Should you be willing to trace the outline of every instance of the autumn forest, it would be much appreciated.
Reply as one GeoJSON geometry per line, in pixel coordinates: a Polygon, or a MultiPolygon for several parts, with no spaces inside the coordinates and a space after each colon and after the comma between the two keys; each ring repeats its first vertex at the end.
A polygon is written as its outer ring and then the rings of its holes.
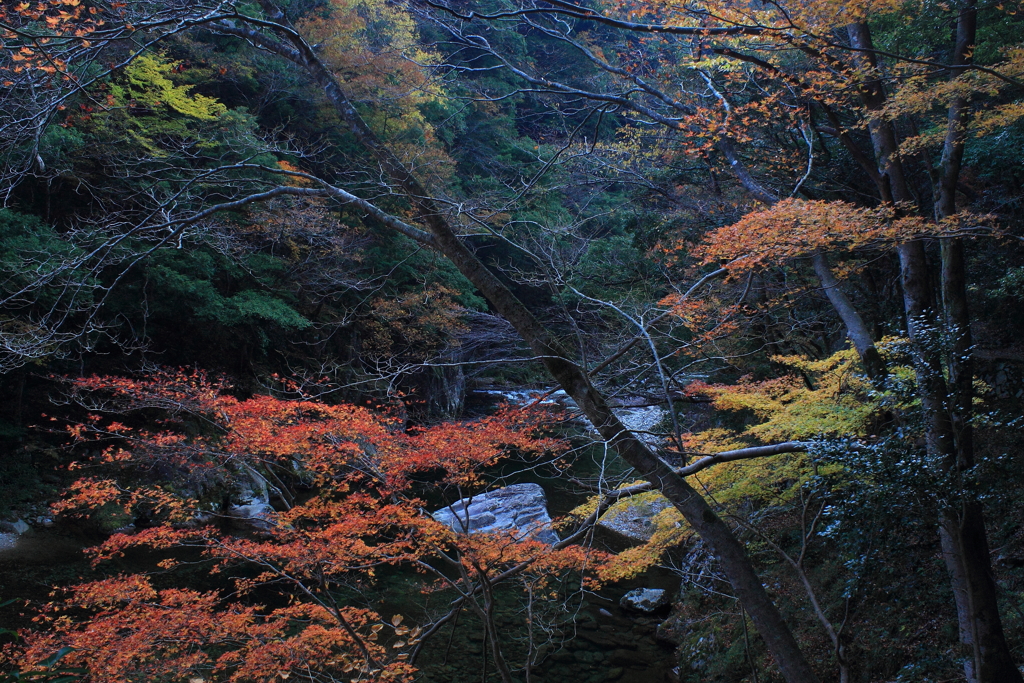
{"type": "Polygon", "coordinates": [[[16,0],[0,3],[0,683],[414,683],[1024,683],[1024,2],[1004,0],[16,0]]]}

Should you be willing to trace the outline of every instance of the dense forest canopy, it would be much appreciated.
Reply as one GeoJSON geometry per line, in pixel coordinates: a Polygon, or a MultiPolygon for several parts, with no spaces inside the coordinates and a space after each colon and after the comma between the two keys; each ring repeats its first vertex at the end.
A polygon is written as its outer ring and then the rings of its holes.
{"type": "Polygon", "coordinates": [[[1024,4],[970,0],[657,1],[267,0],[30,0],[0,5],[0,519],[1,680],[66,681],[657,681],[1024,681],[1024,512],[1021,508],[1024,302],[1024,4]],[[24,558],[29,542],[87,545],[85,558],[41,571],[24,558]],[[652,608],[607,597],[673,580],[652,608]]]}

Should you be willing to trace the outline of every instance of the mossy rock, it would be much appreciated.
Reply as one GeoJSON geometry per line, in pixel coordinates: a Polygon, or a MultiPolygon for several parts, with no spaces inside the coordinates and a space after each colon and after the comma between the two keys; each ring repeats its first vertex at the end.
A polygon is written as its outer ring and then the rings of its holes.
{"type": "Polygon", "coordinates": [[[617,502],[600,517],[598,525],[634,543],[644,543],[650,540],[657,528],[653,517],[673,505],[663,495],[655,490],[630,497],[617,502]]]}

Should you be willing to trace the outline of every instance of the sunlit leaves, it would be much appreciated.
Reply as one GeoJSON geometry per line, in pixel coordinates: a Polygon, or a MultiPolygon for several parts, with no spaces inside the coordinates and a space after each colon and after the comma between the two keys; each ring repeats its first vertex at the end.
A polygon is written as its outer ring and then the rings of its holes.
{"type": "Polygon", "coordinates": [[[440,102],[441,89],[427,66],[440,61],[439,57],[425,48],[418,39],[418,30],[412,16],[403,5],[373,0],[332,0],[299,21],[298,26],[307,40],[317,45],[321,57],[346,86],[350,98],[358,102],[374,102],[374,107],[365,114],[367,121],[390,145],[397,154],[417,166],[428,165],[434,174],[445,174],[450,161],[437,143],[434,129],[422,112],[426,105],[440,102]]]}
{"type": "Polygon", "coordinates": [[[63,644],[74,648],[65,662],[86,667],[94,680],[115,683],[160,680],[189,680],[195,677],[234,681],[273,681],[293,671],[315,672],[344,671],[381,680],[407,681],[412,669],[401,661],[388,661],[385,644],[377,643],[371,628],[378,626],[382,617],[368,610],[351,607],[339,608],[351,631],[342,627],[334,614],[322,607],[306,604],[274,609],[226,601],[215,593],[178,589],[156,590],[147,578],[127,575],[74,587],[67,602],[44,617],[50,631],[32,638],[26,655],[41,659],[63,644]],[[77,629],[64,610],[92,610],[93,617],[77,629]]]}
{"type": "Polygon", "coordinates": [[[779,264],[796,257],[810,255],[820,251],[849,251],[870,247],[880,248],[924,235],[958,236],[991,232],[986,228],[992,217],[961,214],[937,223],[912,215],[901,215],[897,209],[887,206],[870,209],[839,201],[785,199],[768,208],[750,213],[737,222],[711,232],[690,252],[707,263],[723,263],[731,270],[741,272],[772,264],[779,264]]]}
{"type": "MultiPolygon", "coordinates": [[[[64,646],[73,648],[69,663],[87,668],[95,680],[111,683],[160,679],[254,681],[345,675],[355,680],[407,681],[415,669],[407,662],[423,631],[395,614],[388,625],[376,612],[333,603],[337,585],[372,586],[378,567],[402,565],[426,571],[442,552],[455,553],[467,577],[494,577],[513,569],[538,589],[566,571],[582,571],[599,560],[601,554],[574,546],[559,549],[509,533],[458,535],[426,514],[410,486],[481,486],[481,471],[513,449],[524,455],[560,448],[558,441],[537,436],[542,414],[511,408],[477,421],[405,431],[397,421],[362,407],[258,396],[242,400],[228,394],[229,385],[193,371],[163,371],[144,378],[91,377],[74,382],[72,394],[80,404],[117,417],[116,421],[96,415],[69,430],[76,444],[115,443],[78,463],[78,468],[104,474],[80,477],[54,509],[64,515],[87,514],[114,506],[131,515],[145,515],[150,527],[113,535],[89,552],[96,564],[141,549],[176,554],[158,565],[166,573],[182,566],[176,555],[186,549],[201,555],[214,574],[226,575],[229,567],[248,566],[256,570],[234,578],[230,597],[220,592],[156,587],[143,575],[119,576],[76,586],[41,617],[44,630],[27,634],[19,666],[28,673],[44,653],[64,646]],[[209,522],[223,511],[208,506],[201,488],[258,471],[271,478],[305,477],[315,492],[306,499],[264,516],[253,534],[234,535],[209,522]],[[288,607],[266,606],[259,602],[269,589],[288,596],[288,607]],[[139,417],[159,409],[163,431],[151,431],[139,417]]],[[[447,579],[436,585],[424,583],[424,591],[449,585],[447,579]]]]}
{"type": "Polygon", "coordinates": [[[129,89],[127,93],[136,107],[168,107],[182,115],[202,120],[213,120],[226,111],[226,107],[215,99],[200,95],[191,94],[191,86],[176,85],[169,77],[178,64],[164,60],[154,55],[143,55],[134,60],[125,70],[129,89]]]}

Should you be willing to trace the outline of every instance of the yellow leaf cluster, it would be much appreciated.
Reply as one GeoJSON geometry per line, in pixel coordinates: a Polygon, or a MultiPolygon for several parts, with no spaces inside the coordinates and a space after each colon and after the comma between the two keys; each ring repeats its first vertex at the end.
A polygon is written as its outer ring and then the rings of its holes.
{"type": "Polygon", "coordinates": [[[169,62],[157,55],[143,55],[134,60],[125,70],[133,100],[139,104],[155,108],[162,106],[166,106],[185,116],[201,120],[215,120],[227,110],[226,106],[215,99],[202,95],[190,95],[193,86],[175,84],[169,77],[179,62],[169,62]]]}
{"type": "Polygon", "coordinates": [[[864,435],[867,423],[877,408],[855,350],[847,348],[823,360],[811,360],[798,356],[778,356],[771,359],[799,373],[762,381],[745,379],[734,385],[701,385],[692,389],[712,396],[714,406],[720,410],[732,412],[749,411],[760,421],[741,432],[738,436],[764,442],[808,439],[820,436],[864,435]]]}
{"type": "MultiPolygon", "coordinates": [[[[655,530],[650,539],[644,544],[625,550],[609,559],[599,570],[599,578],[604,581],[615,581],[633,578],[660,561],[666,551],[683,543],[692,535],[692,530],[676,508],[669,506],[652,517],[651,522],[655,530]]],[[[663,498],[660,493],[641,494],[650,498],[663,498]]],[[[622,503],[631,504],[628,499],[622,503]]]]}
{"type": "Polygon", "coordinates": [[[441,148],[434,129],[421,111],[428,104],[442,105],[443,89],[433,79],[429,65],[440,63],[440,56],[422,46],[415,21],[404,4],[375,0],[331,0],[318,12],[310,15],[298,23],[298,27],[310,43],[318,44],[318,53],[345,86],[349,96],[356,102],[373,102],[375,107],[363,114],[369,124],[404,162],[420,168],[429,168],[434,175],[447,172],[450,161],[441,148]]]}

